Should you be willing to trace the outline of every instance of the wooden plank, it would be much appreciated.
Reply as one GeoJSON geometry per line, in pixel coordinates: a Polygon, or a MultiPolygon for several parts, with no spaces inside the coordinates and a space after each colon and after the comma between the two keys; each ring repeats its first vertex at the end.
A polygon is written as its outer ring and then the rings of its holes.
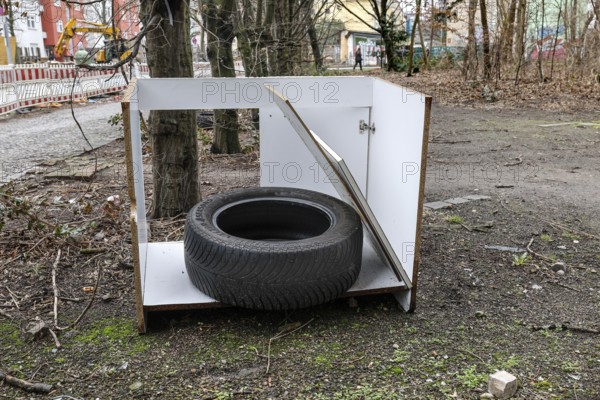
{"type": "Polygon", "coordinates": [[[130,214],[129,218],[131,227],[134,267],[134,281],[136,301],[136,311],[138,323],[138,331],[143,334],[146,330],[146,323],[143,305],[143,297],[140,255],[140,249],[138,237],[138,229],[136,216],[137,212],[136,206],[137,202],[135,191],[134,167],[132,146],[130,114],[131,110],[130,103],[131,95],[135,89],[136,81],[133,79],[126,91],[121,104],[123,119],[125,152],[128,183],[128,190],[130,201],[130,214]]]}

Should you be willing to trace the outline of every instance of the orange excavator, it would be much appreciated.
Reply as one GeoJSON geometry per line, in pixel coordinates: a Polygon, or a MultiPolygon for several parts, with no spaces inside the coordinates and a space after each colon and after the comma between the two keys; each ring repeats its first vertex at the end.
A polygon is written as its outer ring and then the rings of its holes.
{"type": "Polygon", "coordinates": [[[54,48],[55,54],[57,58],[62,57],[66,50],[69,43],[77,33],[101,33],[104,37],[104,47],[96,52],[94,57],[96,62],[101,63],[110,62],[115,59],[122,60],[129,56],[132,52],[126,47],[126,42],[121,36],[119,29],[115,27],[114,29],[110,26],[102,24],[74,19],[71,19],[66,25],[57,43],[54,48]]]}

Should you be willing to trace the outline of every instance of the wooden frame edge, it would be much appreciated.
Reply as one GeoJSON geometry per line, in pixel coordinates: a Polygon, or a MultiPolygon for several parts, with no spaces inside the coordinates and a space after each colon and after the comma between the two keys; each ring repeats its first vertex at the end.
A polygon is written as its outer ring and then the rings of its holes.
{"type": "Polygon", "coordinates": [[[136,312],[138,321],[137,326],[139,333],[146,333],[146,319],[143,304],[139,250],[138,232],[136,218],[136,210],[137,200],[135,194],[134,182],[135,182],[133,161],[130,119],[131,106],[130,105],[132,97],[136,90],[136,81],[134,78],[126,90],[121,104],[124,130],[124,136],[126,163],[127,172],[128,190],[130,201],[130,211],[129,218],[131,230],[133,250],[134,272],[134,284],[136,295],[136,312]]]}
{"type": "Polygon", "coordinates": [[[410,292],[410,296],[409,305],[407,311],[412,312],[416,309],[416,291],[418,287],[418,276],[420,260],[421,234],[423,210],[423,205],[426,177],[427,158],[429,137],[430,121],[432,101],[432,96],[425,96],[425,109],[421,158],[420,184],[418,201],[417,220],[417,225],[415,241],[415,256],[413,266],[413,275],[412,277],[413,287],[410,292]]]}

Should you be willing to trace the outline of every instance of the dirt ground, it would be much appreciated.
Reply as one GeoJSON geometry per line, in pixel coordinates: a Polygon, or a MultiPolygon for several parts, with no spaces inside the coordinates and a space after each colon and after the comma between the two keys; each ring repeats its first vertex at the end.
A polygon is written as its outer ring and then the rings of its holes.
{"type": "MultiPolygon", "coordinates": [[[[0,370],[17,378],[54,385],[51,394],[34,394],[0,383],[0,399],[125,399],[478,399],[487,389],[487,375],[501,368],[519,377],[518,399],[600,399],[600,205],[600,129],[597,113],[562,107],[563,111],[534,109],[522,104],[517,109],[479,101],[472,104],[435,103],[432,113],[425,201],[434,201],[471,194],[488,195],[490,199],[424,212],[417,310],[409,315],[400,311],[392,295],[361,297],[294,312],[265,313],[232,308],[151,314],[149,333],[139,336],[135,329],[133,274],[123,140],[116,141],[94,152],[103,168],[91,182],[48,177],[47,167],[40,167],[35,174],[2,189],[5,225],[0,234],[0,370]],[[46,329],[36,338],[25,332],[42,320],[57,333],[60,348],[46,329]],[[488,249],[486,245],[519,248],[516,252],[488,249]],[[58,315],[54,315],[54,287],[58,294],[58,315]]],[[[227,189],[258,185],[258,156],[252,135],[243,137],[248,153],[234,156],[201,155],[203,196],[227,189]]],[[[153,240],[174,240],[181,236],[182,220],[152,221],[153,240]]]]}

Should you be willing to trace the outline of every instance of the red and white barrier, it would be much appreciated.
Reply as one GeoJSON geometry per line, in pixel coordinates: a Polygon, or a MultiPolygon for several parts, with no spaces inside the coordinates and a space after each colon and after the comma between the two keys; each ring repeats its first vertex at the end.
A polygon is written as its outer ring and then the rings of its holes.
{"type": "Polygon", "coordinates": [[[13,69],[4,68],[0,68],[0,115],[6,113],[16,110],[19,106],[19,102],[17,94],[14,90],[16,79],[16,75],[13,69]]]}
{"type": "MultiPolygon", "coordinates": [[[[50,64],[34,65],[22,64],[12,67],[0,66],[0,115],[22,108],[50,102],[61,102],[123,91],[127,85],[124,77],[120,73],[114,74],[113,70],[88,70],[81,68],[77,68],[72,64],[62,64],[52,63],[50,64]]],[[[194,63],[194,77],[211,77],[210,63],[206,62],[194,63]]],[[[143,78],[149,76],[149,69],[147,64],[136,64],[136,76],[143,78]]],[[[235,61],[236,75],[243,76],[244,70],[241,61],[235,61]]]]}
{"type": "Polygon", "coordinates": [[[122,91],[127,87],[124,77],[120,74],[115,74],[111,71],[105,70],[91,71],[76,68],[73,64],[47,64],[43,65],[17,65],[13,67],[0,67],[0,115],[17,109],[50,102],[61,102],[122,91]]]}

